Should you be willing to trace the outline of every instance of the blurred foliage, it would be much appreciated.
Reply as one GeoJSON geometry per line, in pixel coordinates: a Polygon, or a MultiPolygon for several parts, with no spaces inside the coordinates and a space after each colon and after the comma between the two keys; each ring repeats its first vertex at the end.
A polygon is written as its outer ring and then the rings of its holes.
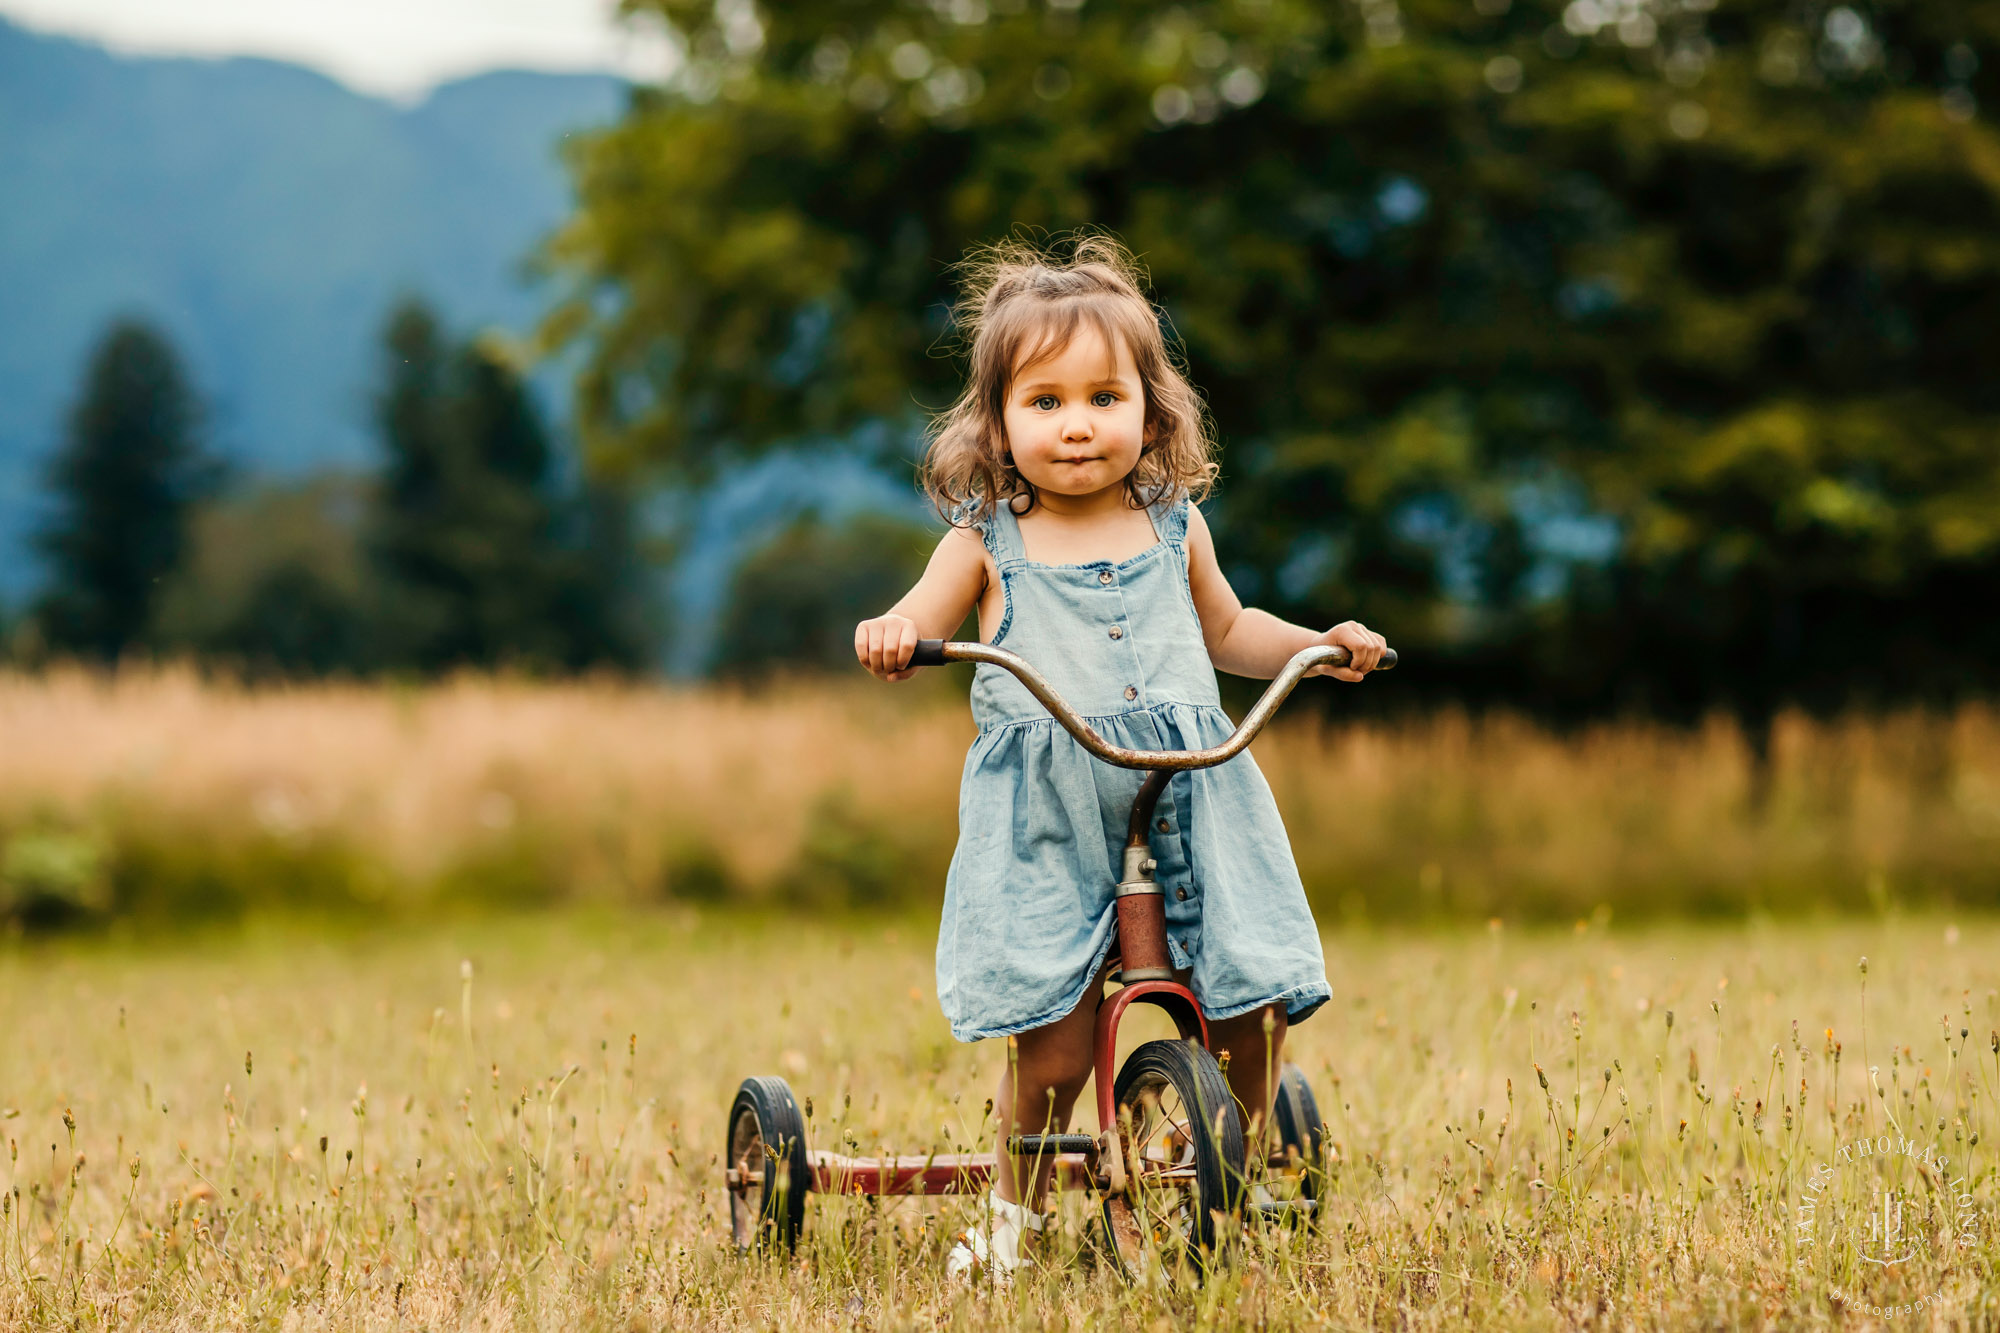
{"type": "Polygon", "coordinates": [[[98,839],[86,832],[56,827],[30,827],[16,831],[0,845],[0,918],[32,929],[71,925],[105,916],[113,905],[106,870],[106,850],[98,839]]]}
{"type": "Polygon", "coordinates": [[[787,668],[845,669],[854,666],[854,628],[858,620],[882,614],[900,598],[921,573],[937,537],[923,526],[880,514],[861,514],[834,526],[813,512],[802,514],[740,563],[733,575],[718,634],[715,664],[719,674],[740,676],[787,668]]]}
{"type": "Polygon", "coordinates": [[[158,638],[164,646],[190,649],[206,657],[230,662],[251,675],[302,676],[357,669],[368,661],[370,628],[364,606],[364,575],[355,531],[368,500],[367,485],[359,478],[321,477],[296,486],[273,485],[231,494],[201,508],[195,515],[187,558],[164,590],[158,615],[158,638]]]}
{"type": "Polygon", "coordinates": [[[111,662],[129,649],[146,646],[163,579],[174,571],[186,546],[189,510],[219,479],[214,464],[203,456],[197,433],[201,410],[177,353],[165,337],[144,323],[123,320],[110,326],[94,351],[69,422],[68,438],[49,466],[58,511],[37,538],[50,567],[50,581],[35,610],[30,652],[47,649],[111,662]]]}
{"type": "Polygon", "coordinates": [[[667,850],[664,857],[663,891],[669,897],[696,903],[719,904],[744,894],[744,888],[735,872],[711,841],[696,837],[687,837],[667,850]]]}
{"type": "Polygon", "coordinates": [[[1226,568],[1246,599],[1312,624],[1357,614],[1407,648],[1414,696],[1500,697],[1555,713],[1639,707],[1682,716],[1721,700],[1760,720],[1785,696],[1814,705],[1992,687],[2000,624],[1968,612],[2000,579],[2000,389],[1982,348],[2000,316],[2000,135],[1981,109],[2000,105],[2000,6],[1801,0],[1259,0],[1163,5],[1126,0],[799,0],[627,0],[675,25],[691,58],[671,89],[638,92],[624,121],[571,150],[580,208],[549,250],[573,286],[543,330],[550,344],[583,346],[579,420],[594,459],[615,469],[648,462],[697,480],[748,454],[879,420],[906,428],[956,386],[947,314],[954,260],[1007,231],[1111,227],[1140,252],[1226,446],[1216,528],[1226,568]]]}
{"type": "Polygon", "coordinates": [[[912,847],[904,826],[858,806],[851,790],[837,786],[819,794],[808,816],[796,865],[781,888],[780,898],[806,906],[878,909],[906,904],[913,899],[912,887],[938,880],[937,871],[912,847]]]}
{"type": "Polygon", "coordinates": [[[385,910],[390,890],[402,888],[381,869],[337,838],[195,827],[168,827],[130,811],[119,826],[109,866],[115,913],[157,925],[186,924],[235,919],[252,912],[299,911],[338,915],[367,910],[385,910]]]}
{"type": "Polygon", "coordinates": [[[463,666],[512,665],[544,670],[576,669],[596,663],[637,667],[646,652],[632,604],[637,576],[629,547],[629,521],[617,496],[598,489],[572,501],[556,495],[548,433],[522,381],[500,348],[475,340],[453,349],[422,304],[407,301],[393,313],[383,338],[386,380],[376,411],[388,459],[365,534],[376,584],[381,658],[386,665],[434,671],[463,666]]]}

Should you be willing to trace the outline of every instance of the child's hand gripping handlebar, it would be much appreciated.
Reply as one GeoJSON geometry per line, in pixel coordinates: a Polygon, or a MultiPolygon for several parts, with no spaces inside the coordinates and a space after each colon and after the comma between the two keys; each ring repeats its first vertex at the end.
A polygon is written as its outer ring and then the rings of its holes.
{"type": "MultiPolygon", "coordinates": [[[[908,664],[913,667],[943,665],[955,662],[986,662],[1010,671],[1089,752],[1109,764],[1132,769],[1185,770],[1215,766],[1233,757],[1250,743],[1307,671],[1319,665],[1346,666],[1350,654],[1339,645],[1318,645],[1301,650],[1290,659],[1226,742],[1210,749],[1190,751],[1138,751],[1111,744],[1090,727],[1028,661],[1005,649],[982,643],[920,639],[908,664]]],[[[1375,670],[1393,669],[1398,657],[1393,649],[1385,651],[1375,670]]]]}

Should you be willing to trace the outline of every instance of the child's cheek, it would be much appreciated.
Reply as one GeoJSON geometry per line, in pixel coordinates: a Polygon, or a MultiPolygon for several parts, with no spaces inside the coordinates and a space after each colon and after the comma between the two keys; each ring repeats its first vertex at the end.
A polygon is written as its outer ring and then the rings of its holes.
{"type": "Polygon", "coordinates": [[[1033,456],[1039,442],[1033,418],[1026,414],[1011,409],[1004,413],[1002,422],[1006,437],[1006,447],[1019,458],[1024,455],[1033,456]]]}

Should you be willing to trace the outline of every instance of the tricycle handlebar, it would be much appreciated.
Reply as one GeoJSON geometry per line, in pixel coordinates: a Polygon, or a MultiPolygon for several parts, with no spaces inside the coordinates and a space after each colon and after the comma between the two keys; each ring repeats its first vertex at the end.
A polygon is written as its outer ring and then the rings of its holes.
{"type": "MultiPolygon", "coordinates": [[[[1067,703],[1029,662],[1009,650],[978,642],[956,642],[934,639],[919,641],[910,662],[911,667],[943,665],[954,662],[990,663],[1011,672],[1090,753],[1113,766],[1147,770],[1187,770],[1215,766],[1233,757],[1250,743],[1309,669],[1321,665],[1344,666],[1349,659],[1348,649],[1337,645],[1317,645],[1299,651],[1286,664],[1226,742],[1210,749],[1190,751],[1138,751],[1115,745],[1104,739],[1067,703]]],[[[1386,650],[1376,670],[1393,669],[1397,659],[1394,650],[1386,650]]]]}

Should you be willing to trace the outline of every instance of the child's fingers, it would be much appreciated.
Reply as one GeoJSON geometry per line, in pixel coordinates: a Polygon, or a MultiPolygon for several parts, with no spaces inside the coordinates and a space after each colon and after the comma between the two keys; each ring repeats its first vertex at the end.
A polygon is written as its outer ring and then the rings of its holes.
{"type": "Polygon", "coordinates": [[[891,682],[905,680],[914,675],[917,669],[909,665],[919,638],[914,624],[902,623],[891,627],[884,637],[882,679],[891,682]]]}
{"type": "Polygon", "coordinates": [[[900,618],[890,617],[861,622],[856,629],[856,657],[865,668],[882,679],[893,681],[907,678],[913,671],[908,666],[920,637],[914,623],[900,618]]]}
{"type": "Polygon", "coordinates": [[[1370,630],[1358,622],[1348,622],[1339,628],[1342,632],[1337,641],[1348,648],[1350,656],[1349,668],[1354,674],[1342,679],[1356,679],[1377,668],[1387,647],[1387,638],[1370,630]]]}
{"type": "Polygon", "coordinates": [[[1357,624],[1357,641],[1350,650],[1352,668],[1363,674],[1373,670],[1379,664],[1386,641],[1381,636],[1357,624]]]}

